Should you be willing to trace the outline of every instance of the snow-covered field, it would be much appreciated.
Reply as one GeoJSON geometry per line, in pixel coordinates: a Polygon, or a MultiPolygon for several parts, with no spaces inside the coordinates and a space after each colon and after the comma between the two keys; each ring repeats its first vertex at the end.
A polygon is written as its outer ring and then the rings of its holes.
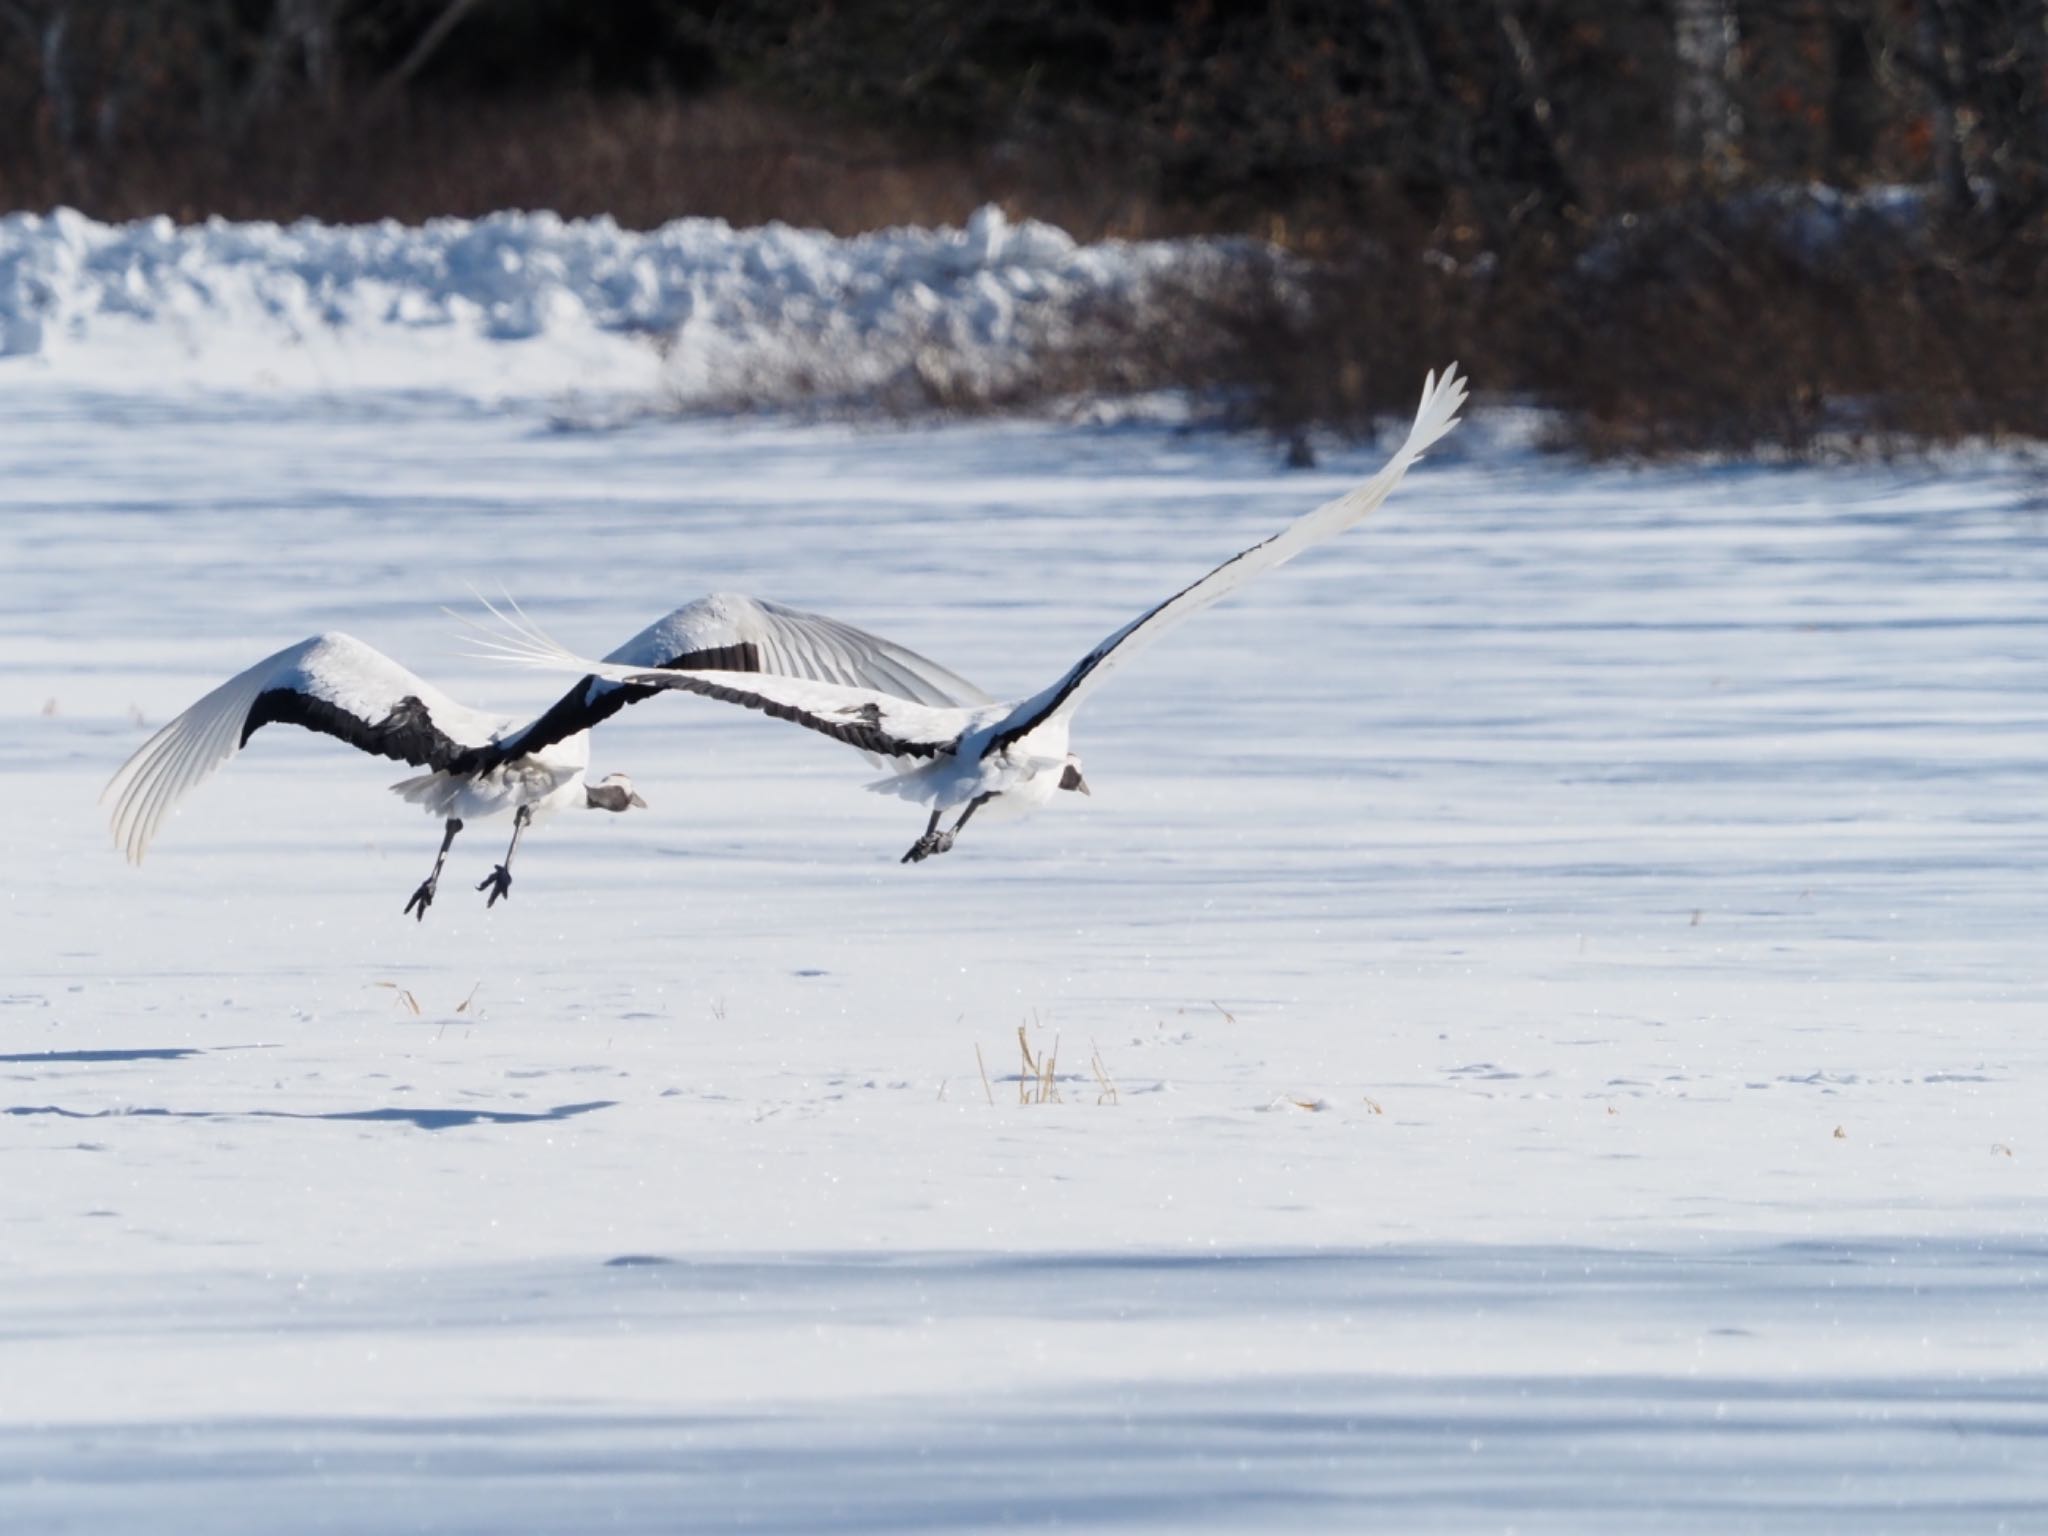
{"type": "Polygon", "coordinates": [[[469,662],[441,605],[503,584],[566,641],[603,650],[686,597],[728,587],[834,612],[928,651],[1003,695],[1038,686],[1139,608],[1376,465],[1363,448],[1289,476],[1262,445],[1126,428],[1002,425],[896,432],[719,420],[564,433],[547,402],[487,408],[446,395],[110,386],[105,353],[81,374],[34,355],[0,368],[0,1530],[904,1531],[1042,1524],[1101,1530],[2038,1530],[2048,1526],[2048,832],[2048,481],[1993,456],[1850,470],[1594,470],[1517,451],[1477,422],[1370,523],[1183,629],[1103,691],[1077,733],[1094,791],[1027,822],[976,824],[945,859],[898,866],[922,818],[859,788],[871,770],[833,743],[692,698],[648,703],[599,732],[597,770],[631,770],[652,810],[547,822],[523,845],[513,898],[490,912],[469,888],[499,855],[503,823],[467,833],[425,925],[401,917],[438,829],[383,790],[399,771],[304,734],[271,730],[185,806],[137,872],[112,851],[94,796],[146,730],[258,656],[322,627],[346,627],[474,702],[538,708],[553,681],[469,662]],[[1057,1059],[1058,1102],[1021,1103],[1017,1026],[1057,1059]]]}

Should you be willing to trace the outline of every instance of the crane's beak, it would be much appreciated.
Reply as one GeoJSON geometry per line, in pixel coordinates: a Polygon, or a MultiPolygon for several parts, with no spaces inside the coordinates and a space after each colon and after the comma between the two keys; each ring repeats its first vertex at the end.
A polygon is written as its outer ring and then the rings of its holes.
{"type": "Polygon", "coordinates": [[[628,803],[629,807],[647,808],[648,802],[636,791],[630,794],[628,803]]]}

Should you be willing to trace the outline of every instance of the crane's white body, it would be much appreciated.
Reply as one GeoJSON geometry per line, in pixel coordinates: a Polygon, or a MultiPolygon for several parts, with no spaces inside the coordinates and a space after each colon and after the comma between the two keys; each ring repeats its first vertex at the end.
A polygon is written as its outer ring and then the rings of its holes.
{"type": "Polygon", "coordinates": [[[918,766],[907,766],[866,786],[871,790],[935,809],[956,809],[989,795],[983,817],[1018,818],[1053,801],[1072,754],[1069,748],[1071,711],[1050,718],[1010,744],[991,750],[990,743],[1015,717],[1016,705],[998,705],[970,712],[954,751],[918,766]]]}
{"type": "Polygon", "coordinates": [[[531,820],[539,820],[557,810],[586,804],[591,751],[590,732],[584,731],[480,773],[464,774],[439,771],[402,780],[390,786],[395,794],[438,818],[471,821],[512,813],[522,806],[529,808],[531,820]]]}

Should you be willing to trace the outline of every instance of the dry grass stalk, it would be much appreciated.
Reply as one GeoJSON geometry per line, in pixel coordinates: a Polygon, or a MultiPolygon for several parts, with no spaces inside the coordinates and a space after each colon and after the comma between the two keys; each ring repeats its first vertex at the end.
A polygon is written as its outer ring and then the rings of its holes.
{"type": "MultiPolygon", "coordinates": [[[[1021,1066],[1017,1076],[1019,1105],[1055,1104],[1065,1102],[1059,1083],[1058,1064],[1061,1037],[1056,1034],[1050,1048],[1033,1050],[1030,1037],[1034,1025],[1020,1024],[1016,1027],[1021,1066]]],[[[1120,1103],[1120,1090],[1097,1046],[1091,1041],[1090,1070],[1098,1086],[1097,1105],[1120,1103]]],[[[975,1055],[987,1102],[992,1106],[996,1103],[982,1048],[976,1042],[975,1055]]]]}
{"type": "Polygon", "coordinates": [[[1057,1035],[1050,1051],[1039,1054],[1032,1053],[1028,1038],[1027,1026],[1020,1024],[1017,1030],[1023,1067],[1019,1080],[1020,1104],[1063,1102],[1057,1086],[1056,1071],[1059,1039],[1057,1035]]]}
{"type": "Polygon", "coordinates": [[[1098,1105],[1105,1103],[1115,1104],[1119,1102],[1118,1090],[1106,1067],[1098,1048],[1092,1040],[1090,1064],[1099,1085],[1098,1105]]]}
{"type": "Polygon", "coordinates": [[[392,990],[397,994],[398,1000],[416,1016],[422,1014],[422,1008],[414,994],[408,989],[390,981],[381,981],[373,984],[377,987],[392,990]]]}
{"type": "Polygon", "coordinates": [[[1022,1069],[1019,1076],[1019,1103],[1030,1103],[1027,1084],[1037,1078],[1038,1072],[1037,1062],[1030,1049],[1024,1025],[1020,1024],[1017,1031],[1022,1059],[1022,1069]]]}

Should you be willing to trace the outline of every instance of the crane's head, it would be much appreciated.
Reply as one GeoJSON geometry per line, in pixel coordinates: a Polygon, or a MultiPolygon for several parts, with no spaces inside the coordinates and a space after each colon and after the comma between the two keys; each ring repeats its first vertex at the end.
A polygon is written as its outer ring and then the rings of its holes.
{"type": "Polygon", "coordinates": [[[1092,795],[1089,787],[1082,773],[1079,755],[1069,753],[1058,786],[1062,790],[1077,791],[1084,795],[1092,795]]]}
{"type": "Polygon", "coordinates": [[[647,802],[635,791],[627,774],[615,772],[607,775],[598,785],[586,785],[587,807],[621,813],[631,808],[646,808],[647,802]]]}

